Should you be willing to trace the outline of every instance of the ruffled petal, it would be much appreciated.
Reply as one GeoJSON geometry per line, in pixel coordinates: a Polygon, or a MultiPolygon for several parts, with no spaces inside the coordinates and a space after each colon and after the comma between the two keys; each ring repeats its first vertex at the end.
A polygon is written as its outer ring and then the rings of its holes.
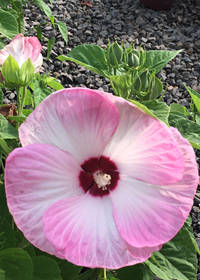
{"type": "Polygon", "coordinates": [[[32,46],[32,50],[31,59],[32,62],[35,66],[35,63],[37,60],[41,52],[42,48],[41,44],[37,37],[33,36],[34,37],[26,37],[25,40],[26,38],[26,43],[31,45],[32,46]]]}
{"type": "Polygon", "coordinates": [[[83,189],[79,185],[79,181],[78,177],[81,169],[75,158],[70,154],[52,146],[41,144],[34,144],[21,148],[15,149],[7,158],[5,172],[5,184],[7,200],[9,209],[14,218],[15,222],[20,230],[24,233],[25,237],[35,246],[51,254],[56,254],[56,253],[53,247],[46,238],[43,231],[42,219],[43,215],[50,205],[59,200],[71,196],[80,195],[84,193],[83,189]]]}
{"type": "Polygon", "coordinates": [[[44,143],[52,145],[69,152],[74,155],[80,164],[92,157],[96,157],[100,156],[116,129],[119,119],[119,114],[117,108],[106,98],[92,90],[81,88],[74,88],[72,89],[64,89],[52,94],[48,97],[40,104],[20,127],[19,132],[21,142],[23,146],[33,143],[44,143]]]}
{"type": "Polygon", "coordinates": [[[136,263],[142,262],[149,258],[152,252],[161,248],[159,247],[138,249],[132,247],[123,240],[119,234],[114,223],[112,212],[112,205],[109,197],[93,197],[88,194],[83,195],[83,196],[71,197],[55,203],[45,212],[43,219],[44,227],[44,231],[47,238],[53,245],[58,255],[77,265],[89,267],[103,267],[116,269],[128,265],[132,265],[136,263]]]}
{"type": "Polygon", "coordinates": [[[115,222],[118,230],[123,238],[130,244],[139,248],[146,246],[155,246],[166,242],[173,238],[183,225],[190,211],[193,204],[193,198],[199,181],[197,166],[193,149],[186,139],[184,139],[176,129],[172,128],[172,133],[177,141],[183,157],[184,159],[185,171],[182,179],[177,183],[170,185],[156,186],[135,180],[125,175],[120,174],[120,180],[117,187],[110,194],[113,205],[113,213],[115,222]]]}
{"type": "Polygon", "coordinates": [[[137,180],[143,181],[147,183],[158,185],[165,184],[171,184],[177,182],[182,178],[184,170],[184,165],[182,156],[180,151],[170,129],[160,121],[148,115],[131,103],[121,98],[111,96],[108,94],[105,95],[115,104],[119,111],[120,117],[120,121],[116,131],[106,148],[103,155],[110,158],[117,165],[119,172],[127,175],[137,180]]]}
{"type": "Polygon", "coordinates": [[[20,68],[24,62],[29,58],[31,57],[32,51],[32,47],[29,43],[25,43],[25,38],[22,34],[18,34],[18,35],[14,37],[12,41],[6,46],[3,49],[0,53],[0,65],[2,65],[5,60],[9,55],[10,54],[18,63],[20,68]]]}

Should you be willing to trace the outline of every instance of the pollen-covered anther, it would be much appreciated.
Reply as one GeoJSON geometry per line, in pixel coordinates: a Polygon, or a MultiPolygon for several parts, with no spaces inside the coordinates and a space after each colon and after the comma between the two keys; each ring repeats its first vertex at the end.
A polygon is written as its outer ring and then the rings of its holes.
{"type": "Polygon", "coordinates": [[[98,171],[95,175],[94,173],[94,179],[98,187],[98,188],[102,188],[102,190],[107,190],[107,187],[106,186],[111,184],[111,176],[109,175],[98,171]]]}

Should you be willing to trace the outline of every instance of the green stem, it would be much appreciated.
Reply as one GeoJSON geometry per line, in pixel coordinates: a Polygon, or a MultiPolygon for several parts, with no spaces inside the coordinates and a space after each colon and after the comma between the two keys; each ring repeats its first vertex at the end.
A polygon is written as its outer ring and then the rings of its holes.
{"type": "Polygon", "coordinates": [[[20,106],[20,111],[18,111],[18,116],[21,116],[24,104],[26,94],[27,88],[25,87],[23,87],[23,92],[20,106]]]}
{"type": "MultiPolygon", "coordinates": [[[[19,116],[19,112],[21,103],[20,92],[20,88],[18,87],[16,88],[17,96],[18,110],[18,114],[19,116]]],[[[19,122],[17,122],[16,127],[17,131],[19,128],[19,122]]]]}
{"type": "Polygon", "coordinates": [[[104,268],[104,279],[107,280],[106,272],[106,268],[104,268]]]}
{"type": "Polygon", "coordinates": [[[1,164],[3,172],[4,174],[5,170],[4,165],[1,159],[1,164]]]}

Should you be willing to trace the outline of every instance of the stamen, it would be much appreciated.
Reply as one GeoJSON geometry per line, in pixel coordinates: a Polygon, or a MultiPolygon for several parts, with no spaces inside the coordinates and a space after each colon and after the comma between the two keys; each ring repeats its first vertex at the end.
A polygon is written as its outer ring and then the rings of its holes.
{"type": "Polygon", "coordinates": [[[109,174],[105,174],[99,171],[98,172],[97,171],[95,175],[94,173],[94,179],[98,187],[98,188],[102,188],[102,190],[107,190],[107,187],[106,186],[111,184],[110,179],[111,181],[111,176],[109,174]]]}

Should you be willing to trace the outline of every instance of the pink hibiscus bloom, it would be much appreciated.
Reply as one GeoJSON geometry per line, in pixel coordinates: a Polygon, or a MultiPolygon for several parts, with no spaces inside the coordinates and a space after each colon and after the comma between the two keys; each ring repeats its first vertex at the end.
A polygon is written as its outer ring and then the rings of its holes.
{"type": "Polygon", "coordinates": [[[131,103],[123,99],[109,94],[82,88],[60,90],[50,95],[40,104],[20,127],[19,132],[22,148],[15,149],[9,156],[6,162],[5,177],[6,194],[9,208],[17,225],[29,241],[42,250],[81,266],[94,267],[118,268],[142,262],[149,258],[152,252],[159,250],[165,242],[169,241],[182,227],[191,209],[196,188],[198,184],[198,173],[194,152],[190,144],[180,134],[175,128],[169,128],[160,121],[151,117],[131,103]]]}
{"type": "Polygon", "coordinates": [[[27,59],[30,58],[35,68],[35,72],[39,72],[40,69],[43,61],[43,58],[41,52],[42,47],[37,37],[25,37],[21,34],[19,34],[13,38],[11,42],[0,51],[0,66],[2,66],[4,62],[8,57],[10,54],[18,63],[20,68],[27,59]]]}

